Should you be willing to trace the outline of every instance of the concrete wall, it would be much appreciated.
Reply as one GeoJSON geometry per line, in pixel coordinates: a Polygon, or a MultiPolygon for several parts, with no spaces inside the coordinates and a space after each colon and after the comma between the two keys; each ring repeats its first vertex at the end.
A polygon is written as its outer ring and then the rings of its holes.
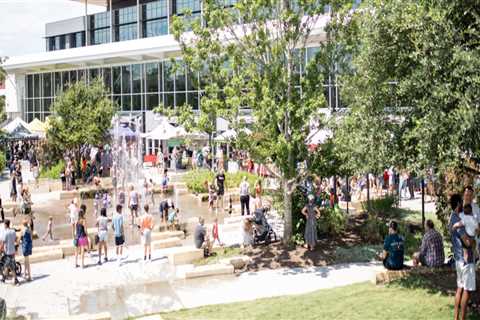
{"type": "Polygon", "coordinates": [[[65,34],[79,32],[85,30],[85,16],[81,16],[70,19],[58,21],[46,24],[45,32],[45,36],[48,37],[65,34]]]}
{"type": "Polygon", "coordinates": [[[23,108],[22,106],[25,87],[25,74],[11,74],[7,74],[5,94],[6,98],[6,111],[9,118],[14,118],[17,116],[21,116],[23,112],[23,108]]]}

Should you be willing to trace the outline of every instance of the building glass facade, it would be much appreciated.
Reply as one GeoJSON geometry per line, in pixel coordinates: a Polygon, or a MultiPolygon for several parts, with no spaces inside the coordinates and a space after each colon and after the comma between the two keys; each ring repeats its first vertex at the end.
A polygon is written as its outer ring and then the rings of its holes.
{"type": "MultiPolygon", "coordinates": [[[[58,95],[70,85],[79,81],[91,82],[96,78],[101,78],[108,92],[108,96],[118,105],[120,110],[124,112],[150,111],[161,104],[168,108],[174,108],[188,103],[194,110],[198,110],[202,94],[201,75],[191,71],[181,64],[181,60],[177,61],[176,65],[169,60],[162,61],[151,61],[143,63],[106,66],[85,69],[69,70],[31,74],[27,74],[24,103],[24,119],[29,122],[36,118],[43,120],[52,113],[52,105],[58,95]]],[[[328,104],[332,109],[341,107],[338,89],[334,76],[329,76],[326,70],[325,82],[323,88],[328,104]]],[[[305,64],[316,55],[318,48],[308,48],[298,51],[297,72],[301,74],[305,72],[305,64]]]]}

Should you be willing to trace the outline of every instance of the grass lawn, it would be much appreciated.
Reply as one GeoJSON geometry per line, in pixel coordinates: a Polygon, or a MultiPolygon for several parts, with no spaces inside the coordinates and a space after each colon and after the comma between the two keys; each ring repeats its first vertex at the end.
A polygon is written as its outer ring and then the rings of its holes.
{"type": "MultiPolygon", "coordinates": [[[[350,320],[381,319],[433,319],[437,320],[453,318],[453,297],[439,294],[431,294],[422,289],[406,289],[394,284],[386,287],[378,286],[368,283],[363,283],[338,288],[321,290],[308,294],[264,299],[247,302],[202,307],[193,309],[161,314],[163,320],[184,320],[188,319],[203,320],[213,320],[226,319],[230,320],[245,319],[275,320],[280,319],[299,319],[303,320],[316,319],[346,319],[350,320]]],[[[469,319],[479,319],[472,315],[469,319]]]]}
{"type": "Polygon", "coordinates": [[[221,249],[220,249],[213,255],[207,258],[202,258],[193,262],[193,264],[197,266],[202,265],[214,264],[220,262],[221,259],[242,255],[242,249],[239,247],[225,247],[221,249]]]}

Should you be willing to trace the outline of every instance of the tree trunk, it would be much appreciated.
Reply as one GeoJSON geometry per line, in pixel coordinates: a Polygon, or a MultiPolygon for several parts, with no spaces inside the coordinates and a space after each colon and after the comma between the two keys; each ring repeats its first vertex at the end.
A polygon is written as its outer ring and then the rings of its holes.
{"type": "Polygon", "coordinates": [[[284,231],[283,242],[286,244],[291,240],[292,236],[292,193],[291,188],[286,181],[283,181],[283,190],[284,212],[284,231]]]}

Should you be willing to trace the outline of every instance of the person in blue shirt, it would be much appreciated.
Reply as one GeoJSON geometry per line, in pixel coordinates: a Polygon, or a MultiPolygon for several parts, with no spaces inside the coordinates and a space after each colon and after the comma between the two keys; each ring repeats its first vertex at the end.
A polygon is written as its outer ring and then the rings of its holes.
{"type": "Polygon", "coordinates": [[[474,240],[468,236],[464,226],[458,227],[460,221],[461,222],[460,214],[463,209],[463,204],[462,197],[458,194],[453,194],[450,198],[450,204],[452,211],[449,221],[448,226],[451,237],[453,254],[457,276],[457,289],[455,297],[454,316],[455,320],[466,318],[468,301],[471,292],[476,290],[476,281],[475,266],[472,245],[474,240]],[[464,245],[467,249],[467,253],[464,257],[464,245]]]}
{"type": "Polygon", "coordinates": [[[398,234],[398,225],[396,221],[392,221],[388,224],[389,228],[389,235],[385,239],[384,243],[383,260],[384,267],[389,270],[399,270],[403,268],[404,258],[404,238],[398,234]]]}

